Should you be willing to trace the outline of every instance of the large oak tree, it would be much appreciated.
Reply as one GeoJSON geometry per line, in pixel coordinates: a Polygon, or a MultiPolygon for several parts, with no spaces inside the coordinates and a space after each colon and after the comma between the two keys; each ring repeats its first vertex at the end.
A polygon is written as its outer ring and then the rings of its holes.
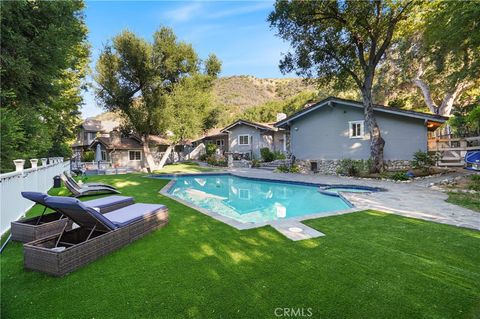
{"type": "MultiPolygon", "coordinates": [[[[206,110],[205,97],[211,89],[212,83],[211,79],[215,78],[220,71],[221,63],[213,54],[203,63],[191,45],[178,40],[172,29],[163,27],[153,34],[153,42],[149,42],[126,30],[112,39],[112,44],[106,45],[97,62],[95,79],[98,85],[97,96],[102,105],[109,111],[120,111],[125,117],[130,128],[142,137],[145,156],[150,170],[155,170],[157,166],[150,151],[149,140],[150,135],[158,135],[173,132],[172,140],[175,142],[199,133],[200,125],[197,123],[203,123],[206,110]],[[201,95],[202,99],[196,100],[201,95]]],[[[172,148],[171,144],[160,163],[161,167],[172,148]]]]}
{"type": "Polygon", "coordinates": [[[280,63],[281,70],[285,73],[294,71],[301,76],[316,77],[325,81],[336,79],[341,84],[348,84],[346,79],[350,78],[361,92],[363,101],[365,121],[370,135],[370,147],[373,164],[372,171],[378,172],[382,170],[384,165],[383,151],[385,142],[381,135],[381,131],[373,113],[372,88],[377,67],[382,60],[385,52],[390,46],[397,24],[406,17],[408,12],[413,5],[413,1],[339,1],[320,1],[280,0],[275,3],[275,8],[268,19],[272,27],[276,28],[280,37],[290,42],[293,51],[288,53],[280,63]]]}

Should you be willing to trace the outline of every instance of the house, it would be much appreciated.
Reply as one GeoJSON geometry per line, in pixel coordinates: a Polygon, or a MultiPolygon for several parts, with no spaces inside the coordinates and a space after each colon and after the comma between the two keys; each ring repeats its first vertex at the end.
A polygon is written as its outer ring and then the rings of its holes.
{"type": "MultiPolygon", "coordinates": [[[[292,115],[276,123],[275,127],[289,132],[287,144],[290,152],[308,169],[334,173],[340,159],[367,160],[370,156],[370,143],[368,130],[365,126],[363,104],[359,102],[332,97],[330,97],[311,105],[292,115]]],[[[387,166],[394,168],[399,168],[407,165],[416,151],[427,151],[427,133],[434,131],[448,119],[442,116],[382,106],[374,105],[374,113],[383,137],[385,141],[384,156],[387,166]]]]}
{"type": "Polygon", "coordinates": [[[237,153],[246,155],[247,158],[254,159],[258,159],[261,157],[260,152],[260,148],[268,148],[273,151],[287,152],[286,139],[286,134],[287,134],[283,128],[277,128],[271,124],[261,123],[257,123],[240,119],[224,128],[220,131],[228,134],[228,143],[227,148],[229,153],[237,153]]]}
{"type": "MultiPolygon", "coordinates": [[[[135,170],[139,170],[148,166],[145,158],[142,139],[134,135],[132,135],[125,137],[121,135],[120,131],[113,129],[108,136],[99,136],[94,139],[88,148],[96,153],[97,149],[97,145],[100,145],[101,157],[103,161],[111,163],[111,167],[116,167],[127,168],[135,170]]],[[[170,143],[167,139],[157,136],[151,136],[149,146],[151,152],[154,160],[158,162],[170,143]]],[[[177,145],[172,155],[172,157],[180,156],[176,153],[183,151],[183,145],[177,145]]]]}
{"type": "Polygon", "coordinates": [[[228,150],[228,134],[223,132],[219,129],[214,128],[209,130],[202,137],[197,139],[192,142],[192,146],[195,147],[201,144],[202,142],[204,145],[211,144],[215,144],[222,154],[226,151],[228,150]]]}
{"type": "Polygon", "coordinates": [[[72,146],[72,150],[75,157],[80,158],[85,151],[89,150],[91,144],[97,136],[104,136],[108,137],[108,133],[120,124],[114,121],[104,121],[96,120],[88,117],[85,121],[76,128],[76,139],[72,146]]]}

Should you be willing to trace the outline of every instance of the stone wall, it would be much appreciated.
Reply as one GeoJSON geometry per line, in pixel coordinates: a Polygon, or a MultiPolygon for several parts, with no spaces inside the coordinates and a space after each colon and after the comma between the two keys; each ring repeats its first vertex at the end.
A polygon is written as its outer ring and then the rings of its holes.
{"type": "MultiPolygon", "coordinates": [[[[318,173],[323,174],[336,174],[337,170],[340,165],[340,160],[315,160],[317,161],[309,160],[296,160],[295,163],[298,167],[299,166],[302,173],[315,173],[311,169],[311,162],[317,162],[317,169],[318,173]]],[[[406,170],[410,168],[410,161],[406,160],[389,160],[384,162],[388,170],[406,170]]]]}

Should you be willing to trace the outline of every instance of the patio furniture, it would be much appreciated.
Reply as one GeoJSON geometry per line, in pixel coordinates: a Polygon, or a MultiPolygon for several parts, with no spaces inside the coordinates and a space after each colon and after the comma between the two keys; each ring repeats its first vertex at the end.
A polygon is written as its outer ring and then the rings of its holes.
{"type": "Polygon", "coordinates": [[[168,222],[168,210],[166,206],[157,204],[148,204],[138,203],[107,213],[103,215],[90,207],[86,206],[77,199],[66,197],[51,196],[45,200],[48,205],[63,214],[80,226],[70,230],[64,230],[59,234],[32,242],[24,244],[24,264],[25,268],[46,273],[57,276],[63,276],[101,257],[134,241],[158,228],[165,226],[168,222]]]}
{"type": "Polygon", "coordinates": [[[74,197],[78,197],[92,195],[97,195],[103,193],[120,193],[119,191],[111,188],[102,186],[88,187],[80,187],[71,183],[64,174],[61,174],[60,176],[66,187],[72,194],[74,197]]]}
{"type": "MultiPolygon", "coordinates": [[[[44,201],[51,196],[38,192],[22,192],[22,196],[44,207],[43,213],[39,216],[15,221],[11,223],[11,239],[22,242],[28,242],[47,237],[55,234],[59,234],[66,225],[66,229],[71,229],[72,223],[61,213],[56,211],[44,201]],[[55,211],[46,213],[48,207],[55,211]]],[[[102,214],[130,205],[134,203],[134,199],[131,197],[115,195],[83,202],[85,206],[91,207],[97,210],[102,214]]]]}
{"type": "Polygon", "coordinates": [[[465,162],[467,166],[466,168],[472,170],[476,171],[480,171],[480,151],[468,151],[465,156],[465,162]]]}
{"type": "Polygon", "coordinates": [[[80,188],[83,187],[107,187],[115,190],[116,188],[113,186],[107,184],[94,182],[89,183],[85,183],[79,184],[72,176],[69,171],[64,171],[64,174],[68,181],[73,185],[80,188]]]}

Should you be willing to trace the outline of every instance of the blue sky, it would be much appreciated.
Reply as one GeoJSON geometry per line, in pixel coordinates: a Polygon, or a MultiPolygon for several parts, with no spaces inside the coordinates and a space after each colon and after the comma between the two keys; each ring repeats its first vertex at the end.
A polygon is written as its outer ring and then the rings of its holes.
{"type": "MultiPolygon", "coordinates": [[[[153,33],[161,26],[168,26],[173,28],[179,39],[191,43],[202,58],[206,58],[210,52],[214,53],[222,60],[223,64],[221,76],[240,75],[253,75],[257,77],[283,77],[278,68],[278,63],[282,54],[288,51],[288,45],[278,38],[270,28],[266,18],[273,8],[273,1],[210,1],[206,2],[180,1],[141,1],[87,1],[85,12],[91,46],[91,66],[93,71],[98,56],[107,41],[123,30],[127,29],[150,41],[153,33]]],[[[83,117],[93,116],[104,111],[96,105],[93,96],[93,92],[86,92],[84,96],[83,117]]]]}

